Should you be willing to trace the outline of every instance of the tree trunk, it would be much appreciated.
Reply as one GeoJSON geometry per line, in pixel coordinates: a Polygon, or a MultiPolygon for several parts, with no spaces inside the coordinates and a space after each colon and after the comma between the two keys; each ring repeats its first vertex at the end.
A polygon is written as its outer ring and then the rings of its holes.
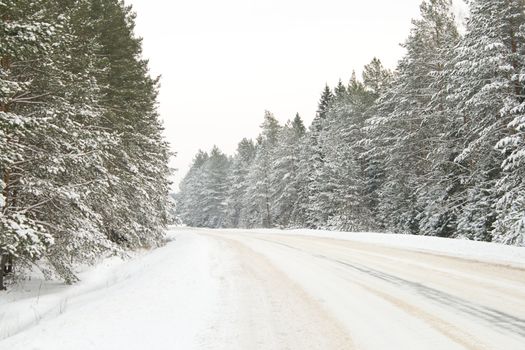
{"type": "MultiPolygon", "coordinates": [[[[4,272],[5,266],[8,260],[8,255],[0,251],[0,291],[7,289],[4,285],[4,272]]],[[[6,208],[8,205],[7,201],[8,199],[8,192],[9,192],[8,188],[10,179],[9,180],[10,175],[6,168],[2,176],[5,186],[3,191],[0,195],[4,195],[5,204],[6,208]]],[[[8,56],[3,56],[5,57],[0,57],[0,65],[3,69],[7,71],[10,67],[10,61],[8,56]]],[[[4,103],[0,103],[0,112],[9,112],[9,107],[8,102],[4,103]]],[[[9,21],[9,16],[3,14],[2,20],[6,22],[9,21]]]]}
{"type": "Polygon", "coordinates": [[[6,286],[5,288],[3,278],[4,276],[4,269],[8,259],[8,255],[2,254],[0,258],[0,291],[5,290],[6,290],[6,286]]]}
{"type": "MultiPolygon", "coordinates": [[[[9,194],[10,174],[8,169],[4,167],[1,171],[3,170],[2,179],[4,183],[4,188],[1,194],[4,196],[4,211],[9,205],[9,194]]],[[[7,71],[10,67],[10,63],[9,59],[6,55],[5,57],[0,57],[0,65],[3,69],[7,71]]],[[[9,112],[9,107],[8,102],[4,103],[0,102],[0,112],[5,112],[5,113],[9,112]]],[[[7,143],[9,143],[9,135],[7,135],[7,143]]],[[[7,134],[7,130],[4,132],[7,134]]],[[[2,285],[0,282],[0,288],[2,285]]]]}

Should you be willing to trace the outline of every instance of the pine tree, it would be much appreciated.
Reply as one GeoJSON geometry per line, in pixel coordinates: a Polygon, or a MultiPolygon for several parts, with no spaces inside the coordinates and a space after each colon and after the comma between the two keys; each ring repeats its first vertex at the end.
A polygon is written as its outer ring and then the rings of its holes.
{"type": "Polygon", "coordinates": [[[247,217],[250,227],[271,227],[275,224],[272,215],[272,201],[271,174],[270,174],[275,157],[275,152],[281,128],[277,120],[271,112],[266,110],[263,123],[261,126],[262,132],[257,141],[256,155],[249,173],[248,178],[249,185],[246,196],[244,200],[247,210],[247,217]]]}
{"type": "MultiPolygon", "coordinates": [[[[244,142],[234,159],[229,179],[233,185],[228,194],[228,225],[244,227],[300,227],[354,230],[375,230],[494,241],[520,245],[525,244],[525,175],[524,170],[525,96],[525,0],[472,0],[466,35],[460,38],[451,9],[451,0],[424,0],[421,5],[421,18],[414,20],[410,35],[404,45],[406,52],[394,73],[387,71],[376,57],[364,68],[361,82],[353,73],[349,86],[344,86],[340,80],[333,91],[327,85],[321,95],[317,113],[307,133],[299,117],[281,127],[271,114],[267,113],[257,143],[244,142]]],[[[187,199],[200,198],[192,217],[206,204],[206,196],[198,196],[205,190],[205,182],[194,181],[193,195],[187,199]]],[[[203,180],[202,175],[191,177],[203,180]]]]}
{"type": "Polygon", "coordinates": [[[376,125],[375,138],[370,142],[376,146],[376,151],[384,159],[385,180],[382,185],[379,211],[385,215],[382,220],[390,228],[400,232],[419,233],[421,216],[424,211],[424,206],[419,199],[421,195],[420,191],[426,189],[425,180],[432,171],[432,165],[429,159],[433,145],[430,141],[435,138],[436,129],[439,125],[432,106],[433,97],[445,88],[438,84],[436,73],[444,69],[447,59],[445,54],[458,36],[449,0],[427,0],[421,4],[421,19],[413,21],[411,33],[404,45],[407,51],[406,55],[399,63],[395,81],[380,99],[378,109],[378,114],[371,122],[376,125]]]}
{"type": "Polygon", "coordinates": [[[162,127],[156,109],[156,100],[158,92],[158,78],[151,78],[148,73],[147,62],[141,58],[141,40],[133,35],[134,20],[135,14],[119,0],[96,0],[91,2],[90,15],[92,19],[91,35],[98,38],[100,45],[97,55],[103,58],[99,63],[103,68],[102,74],[95,76],[103,88],[100,93],[104,96],[101,103],[105,111],[103,127],[109,130],[117,140],[117,145],[109,151],[105,160],[105,167],[108,171],[105,195],[94,195],[92,201],[102,219],[104,232],[112,240],[128,247],[156,246],[162,242],[167,216],[169,183],[168,178],[170,171],[167,165],[170,154],[168,146],[162,137],[162,127]]]}
{"type": "Polygon", "coordinates": [[[371,139],[369,129],[370,120],[378,113],[378,102],[380,97],[390,89],[394,77],[392,72],[384,67],[379,59],[373,58],[371,62],[363,68],[363,85],[367,93],[364,97],[363,103],[364,109],[362,123],[359,127],[362,133],[360,139],[355,144],[360,154],[360,160],[364,167],[364,176],[365,182],[362,186],[364,194],[364,204],[369,213],[368,230],[384,230],[385,228],[379,206],[380,202],[381,191],[385,178],[385,159],[384,155],[380,153],[376,153],[376,144],[371,139]]]}
{"type": "Polygon", "coordinates": [[[299,153],[302,139],[305,133],[305,127],[298,113],[292,121],[288,121],[282,129],[279,135],[279,139],[275,149],[274,160],[272,164],[270,184],[272,191],[272,202],[271,206],[272,210],[272,216],[275,224],[281,227],[288,227],[292,225],[295,219],[295,208],[299,207],[298,198],[299,186],[298,179],[299,153]]]}
{"type": "Polygon", "coordinates": [[[303,189],[299,195],[301,204],[302,220],[304,225],[311,228],[317,228],[322,226],[327,220],[327,213],[324,213],[322,208],[318,207],[319,202],[318,197],[327,189],[322,189],[323,183],[323,170],[325,159],[325,153],[323,139],[323,131],[326,127],[326,117],[334,98],[334,96],[329,86],[326,85],[321,95],[316,116],[312,122],[305,140],[301,158],[299,174],[299,180],[303,185],[303,189]]]}
{"type": "Polygon", "coordinates": [[[320,142],[323,158],[316,174],[317,176],[315,189],[310,196],[314,211],[323,215],[318,215],[317,227],[322,228],[330,228],[335,229],[340,227],[343,219],[340,214],[341,208],[346,203],[348,198],[343,197],[340,188],[352,182],[352,176],[347,176],[355,167],[349,165],[353,160],[346,151],[347,151],[344,127],[347,123],[351,113],[351,107],[349,101],[349,94],[347,88],[339,81],[329,107],[326,111],[323,123],[323,127],[319,133],[318,139],[320,142]],[[344,185],[345,180],[349,180],[344,185]]]}
{"type": "MultiPolygon", "coordinates": [[[[62,236],[79,238],[77,245],[88,242],[104,245],[104,239],[91,232],[85,237],[81,234],[89,224],[91,212],[83,206],[79,195],[86,190],[89,174],[68,169],[84,169],[97,163],[95,151],[99,137],[85,127],[98,117],[97,111],[90,108],[98,91],[96,84],[85,77],[90,75],[89,44],[78,43],[72,25],[72,18],[77,10],[66,11],[57,22],[59,3],[50,1],[40,3],[30,3],[4,4],[6,20],[2,38],[6,40],[2,54],[3,77],[15,76],[12,87],[17,85],[22,89],[6,96],[2,108],[5,113],[2,122],[7,144],[7,151],[15,155],[11,160],[3,163],[3,216],[2,224],[8,233],[10,227],[16,230],[26,230],[25,236],[40,244],[39,236],[44,235],[45,241],[55,243],[45,252],[55,271],[68,282],[77,279],[69,268],[70,262],[62,265],[54,253],[58,250],[64,251],[61,241],[62,236]],[[15,42],[19,36],[21,42],[15,42]]],[[[38,252],[11,252],[20,264],[25,265],[43,255],[45,251],[38,252]]],[[[91,256],[96,252],[87,252],[91,256]]]]}
{"type": "Polygon", "coordinates": [[[72,267],[77,262],[93,262],[105,254],[139,246],[159,244],[167,218],[168,191],[168,149],[161,136],[161,129],[156,112],[156,82],[147,76],[146,63],[138,58],[141,43],[132,36],[133,17],[118,1],[106,1],[105,13],[95,12],[96,2],[85,0],[40,0],[36,1],[4,1],[0,3],[0,165],[1,174],[0,227],[0,254],[2,264],[8,258],[23,267],[38,261],[39,267],[49,273],[58,275],[69,283],[77,280],[72,267]],[[135,81],[128,75],[118,87],[107,79],[108,65],[115,65],[123,56],[104,54],[104,32],[118,32],[123,42],[126,37],[136,44],[123,65],[133,66],[135,81]],[[121,101],[126,109],[107,102],[109,93],[119,90],[134,95],[137,105],[130,106],[129,101],[121,101]],[[121,155],[127,153],[117,161],[125,160],[134,151],[136,166],[120,173],[115,171],[116,154],[121,155]],[[113,235],[105,220],[109,216],[127,229],[128,237],[113,235]],[[134,220],[128,221],[122,210],[105,211],[124,207],[134,214],[134,220]],[[120,27],[111,21],[104,22],[103,15],[122,20],[120,27]],[[111,116],[126,120],[126,125],[117,123],[111,116]],[[133,243],[128,236],[136,236],[140,244],[133,243]],[[132,125],[135,133],[125,133],[132,125]],[[135,107],[143,107],[139,114],[135,107]],[[126,191],[112,191],[117,187],[126,191]],[[131,137],[123,142],[125,134],[131,137]],[[132,196],[136,203],[128,201],[132,196]]]}
{"type": "MultiPolygon", "coordinates": [[[[320,122],[324,119],[325,119],[327,111],[328,111],[334,98],[334,94],[333,94],[331,89],[328,85],[324,85],[326,86],[322,92],[320,100],[318,104],[318,109],[316,114],[316,118],[313,120],[319,122],[319,127],[321,127],[321,123],[320,122]]],[[[317,123],[313,122],[311,126],[315,128],[317,123]]],[[[344,87],[341,82],[340,86],[341,85],[343,89],[344,92],[344,87]]]]}
{"type": "Polygon", "coordinates": [[[523,83],[520,75],[524,66],[523,49],[524,2],[520,0],[477,0],[471,2],[471,15],[467,24],[467,33],[456,50],[452,98],[456,106],[455,111],[462,120],[461,130],[465,140],[461,154],[456,158],[456,162],[467,169],[461,179],[463,189],[461,213],[458,227],[459,233],[470,238],[490,240],[494,237],[498,241],[523,243],[523,227],[521,223],[524,211],[523,201],[520,195],[522,184],[519,162],[520,146],[519,126],[523,113],[523,83]],[[505,172],[500,171],[502,163],[505,172]],[[496,202],[498,211],[494,212],[496,202]],[[493,234],[494,224],[497,228],[493,234]]]}
{"type": "Polygon", "coordinates": [[[246,208],[244,201],[244,199],[247,195],[248,185],[248,174],[255,156],[256,149],[253,141],[245,138],[238,144],[237,151],[232,162],[229,181],[231,185],[227,197],[227,203],[228,207],[227,212],[227,226],[232,227],[248,227],[246,208]]]}
{"type": "Polygon", "coordinates": [[[227,196],[230,185],[229,181],[230,159],[215,146],[214,146],[210,153],[209,157],[203,168],[204,184],[205,191],[204,192],[205,199],[202,210],[205,220],[203,224],[205,227],[216,228],[225,227],[227,222],[226,216],[227,212],[227,196]]]}
{"type": "Polygon", "coordinates": [[[363,84],[364,84],[367,91],[371,93],[371,98],[375,100],[380,97],[382,93],[386,91],[389,87],[392,81],[392,73],[387,69],[383,65],[380,59],[374,57],[371,62],[364,67],[362,75],[363,84]]]}
{"type": "Polygon", "coordinates": [[[205,224],[205,216],[203,209],[206,204],[207,199],[205,195],[206,186],[205,182],[204,169],[209,157],[208,153],[201,151],[199,151],[194,158],[191,167],[179,185],[180,190],[177,194],[175,199],[177,203],[176,210],[177,216],[186,224],[195,227],[203,227],[205,224]]]}
{"type": "MultiPolygon", "coordinates": [[[[369,184],[376,180],[369,175],[373,176],[363,141],[365,137],[364,129],[366,120],[369,116],[369,110],[375,101],[377,93],[371,88],[359,81],[353,72],[349,85],[344,91],[340,88],[327,115],[327,124],[324,137],[326,148],[326,157],[324,178],[327,189],[319,200],[324,201],[322,205],[329,214],[327,224],[328,228],[348,230],[365,230],[370,229],[374,226],[373,209],[371,199],[371,191],[369,184]]],[[[385,84],[389,73],[383,69],[379,60],[375,59],[371,64],[383,78],[373,76],[378,84],[385,84]]],[[[365,71],[369,70],[368,80],[372,75],[372,67],[366,66],[365,71]]]]}
{"type": "Polygon", "coordinates": [[[2,193],[0,201],[0,289],[4,289],[3,280],[3,271],[5,262],[13,256],[17,258],[33,261],[43,256],[49,245],[53,244],[53,239],[45,227],[39,224],[24,211],[19,209],[18,190],[20,183],[19,166],[28,161],[24,156],[25,149],[24,140],[30,132],[32,125],[36,124],[36,119],[30,117],[19,107],[38,99],[37,95],[31,94],[32,86],[30,77],[23,78],[19,77],[19,73],[14,66],[20,62],[27,62],[39,55],[44,55],[52,49],[50,44],[56,31],[52,24],[47,21],[37,10],[44,2],[21,2],[7,1],[0,3],[0,166],[1,175],[0,186],[2,193]]]}

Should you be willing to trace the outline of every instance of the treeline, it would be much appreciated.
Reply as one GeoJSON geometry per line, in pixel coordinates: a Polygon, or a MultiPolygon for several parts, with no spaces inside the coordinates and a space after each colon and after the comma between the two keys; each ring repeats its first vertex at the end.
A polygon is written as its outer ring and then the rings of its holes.
{"type": "Polygon", "coordinates": [[[271,113],[266,113],[260,135],[255,142],[243,139],[232,159],[214,148],[210,153],[200,152],[180,187],[178,198],[178,214],[187,225],[214,227],[301,227],[361,231],[388,231],[447,237],[457,237],[522,245],[525,241],[525,3],[521,0],[470,0],[470,11],[465,34],[459,33],[449,0],[424,0],[421,6],[421,17],[414,21],[410,34],[404,45],[406,52],[394,72],[387,71],[376,58],[364,68],[362,79],[352,78],[348,86],[340,83],[333,89],[327,87],[323,92],[316,117],[306,133],[299,116],[282,127],[271,113]]]}
{"type": "Polygon", "coordinates": [[[169,149],[162,136],[162,128],[156,108],[157,102],[158,80],[149,75],[146,61],[141,58],[141,40],[133,35],[134,13],[119,0],[1,0],[0,7],[0,278],[7,272],[12,272],[12,263],[20,269],[35,263],[47,274],[58,276],[71,283],[78,280],[72,268],[76,263],[90,263],[104,254],[142,247],[157,246],[162,242],[168,203],[169,149]]]}

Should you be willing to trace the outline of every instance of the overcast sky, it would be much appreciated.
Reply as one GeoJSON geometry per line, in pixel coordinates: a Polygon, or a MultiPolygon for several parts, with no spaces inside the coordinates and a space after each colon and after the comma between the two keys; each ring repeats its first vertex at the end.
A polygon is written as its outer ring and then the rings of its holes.
{"type": "Polygon", "coordinates": [[[166,136],[178,155],[171,164],[178,169],[174,181],[176,186],[187,170],[198,149],[209,149],[215,144],[231,155],[242,137],[256,137],[266,109],[271,110],[282,123],[299,112],[308,125],[314,117],[320,93],[325,84],[334,85],[341,79],[346,83],[354,70],[360,73],[362,67],[376,56],[392,69],[404,53],[399,44],[405,40],[411,27],[411,19],[418,16],[420,0],[358,0],[126,0],[137,13],[136,34],[143,38],[144,56],[150,60],[150,69],[154,75],[161,75],[160,112],[166,128],[166,136]]]}

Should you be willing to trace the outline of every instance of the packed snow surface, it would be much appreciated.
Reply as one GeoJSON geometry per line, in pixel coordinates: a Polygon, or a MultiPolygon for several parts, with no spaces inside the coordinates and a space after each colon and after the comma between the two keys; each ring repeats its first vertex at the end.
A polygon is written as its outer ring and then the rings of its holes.
{"type": "Polygon", "coordinates": [[[19,350],[53,349],[386,349],[522,349],[525,342],[525,249],[492,244],[414,236],[298,230],[292,231],[268,230],[214,230],[174,228],[168,233],[171,240],[165,247],[124,260],[112,258],[80,274],[82,282],[73,286],[33,279],[12,287],[7,293],[0,294],[0,349],[19,350]]]}

